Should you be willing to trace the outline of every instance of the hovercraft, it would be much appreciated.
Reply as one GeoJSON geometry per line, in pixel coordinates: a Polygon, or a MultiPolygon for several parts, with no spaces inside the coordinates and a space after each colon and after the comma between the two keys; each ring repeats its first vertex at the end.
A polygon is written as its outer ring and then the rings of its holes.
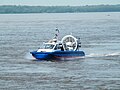
{"type": "MultiPolygon", "coordinates": [[[[35,59],[40,60],[72,60],[82,58],[84,58],[85,54],[84,51],[80,50],[81,45],[80,38],[77,39],[77,38],[71,35],[67,35],[63,37],[61,41],[58,40],[58,34],[54,34],[57,35],[52,39],[45,43],[44,44],[43,46],[45,47],[39,49],[35,51],[30,52],[35,59]]],[[[58,31],[58,30],[59,29],[55,30],[58,31]]]]}

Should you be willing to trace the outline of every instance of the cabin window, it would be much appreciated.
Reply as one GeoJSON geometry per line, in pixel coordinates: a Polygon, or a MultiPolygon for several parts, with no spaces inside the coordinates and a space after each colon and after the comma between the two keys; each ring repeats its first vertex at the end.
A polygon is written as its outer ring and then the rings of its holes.
{"type": "Polygon", "coordinates": [[[45,47],[45,49],[53,49],[54,45],[50,44],[46,44],[45,47]]]}
{"type": "Polygon", "coordinates": [[[55,50],[61,50],[61,47],[58,45],[56,45],[55,50]]]}

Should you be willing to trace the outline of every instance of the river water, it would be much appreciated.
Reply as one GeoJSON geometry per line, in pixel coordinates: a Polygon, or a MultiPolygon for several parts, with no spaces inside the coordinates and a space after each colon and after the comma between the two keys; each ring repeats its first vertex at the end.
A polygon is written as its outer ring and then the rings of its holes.
{"type": "Polygon", "coordinates": [[[120,12],[105,12],[103,13],[53,13],[49,14],[45,13],[41,14],[1,14],[0,17],[0,90],[115,90],[120,90],[120,12]],[[38,49],[43,43],[45,41],[53,37],[55,33],[55,28],[58,27],[60,31],[60,38],[67,34],[71,34],[81,38],[82,46],[81,48],[86,54],[85,58],[77,60],[69,61],[54,62],[50,61],[33,61],[33,59],[28,52],[38,49]]]}

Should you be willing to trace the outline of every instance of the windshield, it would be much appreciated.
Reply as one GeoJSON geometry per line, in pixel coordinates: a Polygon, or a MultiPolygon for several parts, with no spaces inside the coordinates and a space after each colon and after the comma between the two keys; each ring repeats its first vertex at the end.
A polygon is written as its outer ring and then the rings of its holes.
{"type": "Polygon", "coordinates": [[[53,49],[54,45],[50,44],[45,44],[44,50],[45,49],[53,49]]]}

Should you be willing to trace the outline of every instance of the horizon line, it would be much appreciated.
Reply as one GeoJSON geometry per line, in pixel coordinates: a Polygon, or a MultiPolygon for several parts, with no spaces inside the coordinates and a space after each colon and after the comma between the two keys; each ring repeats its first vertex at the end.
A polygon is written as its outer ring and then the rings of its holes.
{"type": "Polygon", "coordinates": [[[11,4],[8,4],[4,5],[0,5],[1,6],[94,6],[107,5],[120,5],[120,4],[96,4],[84,5],[27,5],[23,4],[25,5],[19,5],[11,4]]]}

